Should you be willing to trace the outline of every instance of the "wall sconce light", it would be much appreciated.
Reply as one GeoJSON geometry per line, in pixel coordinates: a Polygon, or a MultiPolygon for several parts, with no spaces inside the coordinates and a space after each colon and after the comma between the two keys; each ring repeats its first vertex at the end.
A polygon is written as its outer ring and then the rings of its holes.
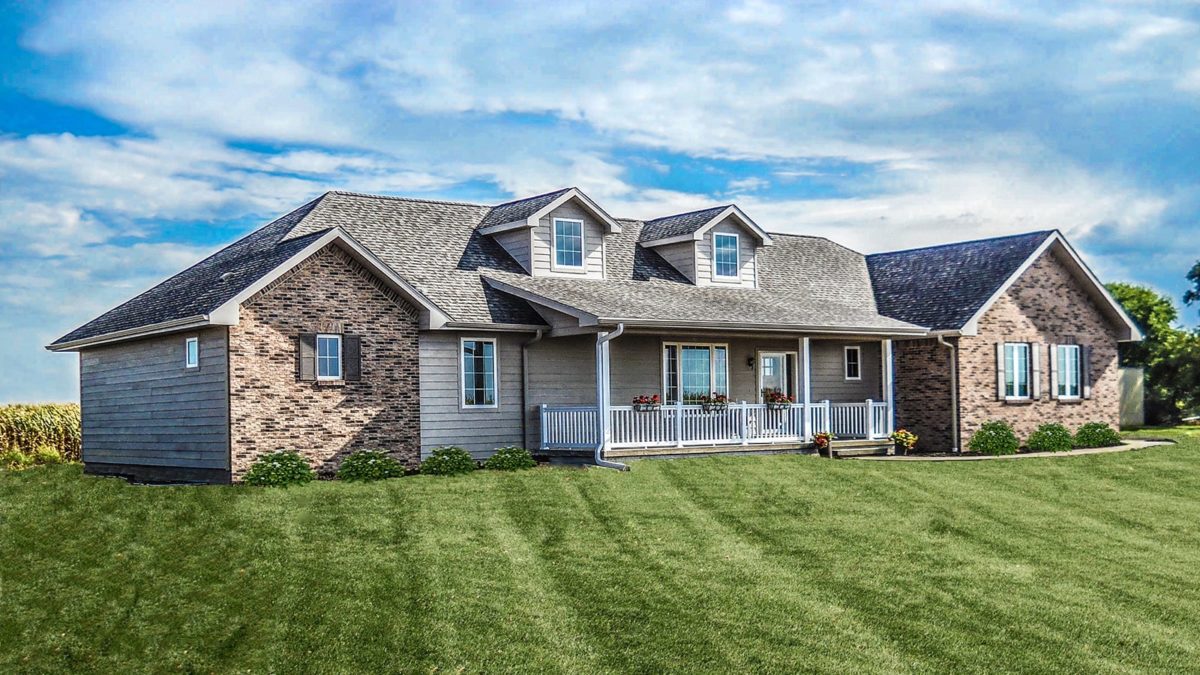
{"type": "Polygon", "coordinates": [[[747,367],[752,370],[755,368],[755,356],[751,356],[747,358],[747,367]]]}

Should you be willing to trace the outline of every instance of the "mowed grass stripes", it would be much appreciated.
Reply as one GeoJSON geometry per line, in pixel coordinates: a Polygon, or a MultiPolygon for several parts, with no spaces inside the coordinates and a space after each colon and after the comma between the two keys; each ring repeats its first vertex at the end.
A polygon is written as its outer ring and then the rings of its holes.
{"type": "Polygon", "coordinates": [[[1200,434],[1175,430],[1179,445],[1108,455],[965,463],[873,463],[776,456],[638,462],[631,472],[565,469],[397,479],[375,484],[317,483],[294,489],[140,487],[80,475],[79,467],[48,467],[0,476],[0,671],[555,672],[769,671],[906,672],[1176,672],[1197,669],[1200,653],[1200,434]]]}

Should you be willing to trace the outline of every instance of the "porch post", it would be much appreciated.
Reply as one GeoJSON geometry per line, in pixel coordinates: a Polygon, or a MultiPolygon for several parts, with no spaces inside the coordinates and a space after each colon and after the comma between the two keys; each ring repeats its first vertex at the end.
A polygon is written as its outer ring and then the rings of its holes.
{"type": "Polygon", "coordinates": [[[811,438],[815,431],[811,427],[811,381],[810,372],[811,368],[810,349],[810,337],[802,337],[801,342],[801,357],[803,365],[802,392],[803,409],[802,422],[802,436],[806,439],[811,438]]]}
{"type": "Polygon", "coordinates": [[[887,404],[887,425],[886,432],[889,437],[895,429],[894,398],[893,348],[892,339],[885,339],[882,344],[883,354],[883,392],[884,400],[887,404]]]}

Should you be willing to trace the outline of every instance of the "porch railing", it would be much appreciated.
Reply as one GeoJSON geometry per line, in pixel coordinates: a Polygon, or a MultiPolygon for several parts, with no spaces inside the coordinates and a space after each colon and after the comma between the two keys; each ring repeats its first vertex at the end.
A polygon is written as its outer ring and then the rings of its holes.
{"type": "MultiPolygon", "coordinates": [[[[702,405],[667,405],[652,411],[637,411],[631,406],[614,406],[610,408],[608,448],[738,445],[809,442],[814,433],[828,430],[837,438],[882,438],[888,434],[889,411],[887,402],[839,403],[820,401],[806,406],[799,404],[773,409],[766,404],[730,403],[726,409],[705,411],[702,405]]],[[[541,448],[590,448],[596,445],[596,406],[561,406],[541,405],[540,410],[541,448]]]]}

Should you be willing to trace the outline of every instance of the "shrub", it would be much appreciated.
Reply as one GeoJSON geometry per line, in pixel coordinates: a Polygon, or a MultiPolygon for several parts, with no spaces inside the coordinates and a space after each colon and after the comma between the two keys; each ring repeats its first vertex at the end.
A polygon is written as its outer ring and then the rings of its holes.
{"type": "Polygon", "coordinates": [[[1077,431],[1074,438],[1074,447],[1083,448],[1109,447],[1122,444],[1122,440],[1118,432],[1108,425],[1101,422],[1083,424],[1077,431]]]}
{"type": "Polygon", "coordinates": [[[264,455],[254,462],[244,478],[244,482],[249,485],[262,486],[287,486],[306,483],[314,480],[314,474],[308,463],[298,453],[290,451],[279,451],[264,455]]]}
{"type": "Polygon", "coordinates": [[[477,463],[466,450],[458,447],[450,446],[434,449],[429,457],[421,463],[420,470],[421,474],[444,475],[451,475],[469,473],[477,469],[477,463]]]}
{"type": "Polygon", "coordinates": [[[80,407],[76,404],[42,404],[36,405],[16,404],[0,406],[0,447],[21,450],[30,453],[40,446],[48,445],[58,449],[67,461],[80,461],[80,407]]]}
{"type": "Polygon", "coordinates": [[[57,448],[47,445],[41,445],[33,453],[31,458],[34,463],[41,465],[52,465],[64,463],[64,458],[57,448]]]}
{"type": "Polygon", "coordinates": [[[999,420],[992,420],[984,423],[981,427],[971,438],[968,443],[968,447],[971,451],[991,455],[1006,455],[1015,454],[1019,447],[1019,441],[1013,429],[1009,423],[999,420]]]}
{"type": "Polygon", "coordinates": [[[529,451],[519,447],[511,446],[497,449],[484,463],[484,469],[510,471],[532,468],[538,464],[529,451]]]}
{"type": "Polygon", "coordinates": [[[341,464],[337,473],[337,479],[348,481],[373,481],[404,476],[404,467],[399,461],[381,451],[373,451],[365,450],[352,453],[341,464]]]}
{"type": "Polygon", "coordinates": [[[1061,424],[1055,423],[1047,423],[1039,426],[1030,436],[1027,441],[1027,447],[1034,452],[1062,452],[1072,449],[1073,443],[1073,437],[1069,430],[1061,424]]]}
{"type": "Polygon", "coordinates": [[[32,465],[32,458],[14,448],[0,452],[0,467],[12,471],[20,470],[32,465]]]}

